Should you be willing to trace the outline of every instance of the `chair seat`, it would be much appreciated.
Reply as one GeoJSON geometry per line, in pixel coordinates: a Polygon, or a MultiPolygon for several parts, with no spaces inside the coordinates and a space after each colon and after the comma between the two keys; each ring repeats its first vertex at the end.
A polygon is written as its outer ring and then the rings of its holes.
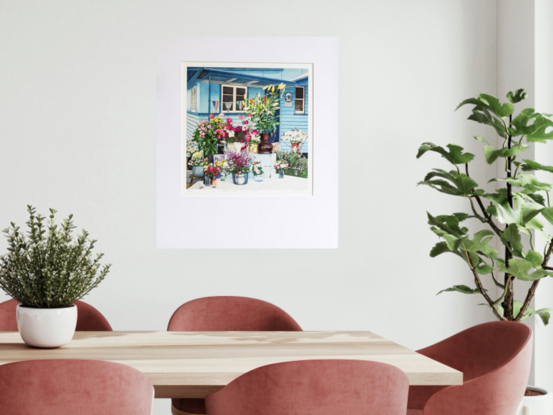
{"type": "Polygon", "coordinates": [[[173,415],[178,415],[201,414],[206,414],[205,401],[204,399],[178,399],[172,398],[172,411],[173,415]]]}
{"type": "Polygon", "coordinates": [[[417,409],[408,409],[407,411],[407,415],[421,415],[423,414],[423,410],[417,409]]]}

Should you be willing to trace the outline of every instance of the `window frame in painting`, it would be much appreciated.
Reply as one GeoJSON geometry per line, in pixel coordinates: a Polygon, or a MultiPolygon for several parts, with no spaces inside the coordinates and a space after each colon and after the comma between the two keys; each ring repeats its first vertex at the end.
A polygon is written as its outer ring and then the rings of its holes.
{"type": "Polygon", "coordinates": [[[191,88],[191,96],[190,111],[195,113],[199,112],[197,110],[197,95],[198,89],[196,85],[191,88]]]}
{"type": "Polygon", "coordinates": [[[224,113],[239,113],[243,111],[236,108],[237,100],[236,98],[237,94],[237,88],[241,88],[245,90],[244,95],[244,99],[247,99],[248,90],[248,86],[238,85],[229,85],[221,84],[221,111],[224,113]],[[225,110],[224,105],[224,100],[223,96],[225,95],[229,96],[231,94],[224,94],[224,87],[233,88],[233,102],[232,100],[233,105],[231,110],[225,110]]]}
{"type": "Polygon", "coordinates": [[[305,114],[305,87],[303,86],[295,86],[295,97],[294,110],[295,114],[305,114]],[[302,110],[300,111],[297,110],[296,107],[298,100],[301,100],[302,102],[302,110]],[[297,98],[297,90],[301,88],[303,92],[303,98],[297,98]]]}

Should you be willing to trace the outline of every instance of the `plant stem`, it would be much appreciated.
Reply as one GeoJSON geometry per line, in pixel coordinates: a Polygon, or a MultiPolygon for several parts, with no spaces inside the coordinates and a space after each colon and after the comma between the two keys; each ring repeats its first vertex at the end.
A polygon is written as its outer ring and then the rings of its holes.
{"type": "MultiPolygon", "coordinates": [[[[501,232],[501,231],[493,221],[492,217],[486,210],[481,199],[479,195],[474,195],[473,197],[475,198],[479,206],[486,221],[497,235],[500,236],[501,232]]],[[[467,176],[470,177],[468,165],[468,163],[465,163],[465,171],[467,176]]],[[[471,206],[472,204],[472,199],[471,201],[471,206]]],[[[470,196],[469,199],[471,199],[470,196]]]]}
{"type": "MultiPolygon", "coordinates": [[[[533,282],[531,287],[529,291],[518,315],[516,316],[515,321],[520,321],[524,315],[534,295],[538,285],[541,279],[538,279],[533,282]]],[[[553,248],[553,238],[549,243],[549,245],[547,249],[546,254],[542,263],[542,268],[547,269],[552,269],[547,265],[551,257],[553,248]]]]}
{"type": "Polygon", "coordinates": [[[490,306],[492,310],[498,319],[504,321],[508,319],[501,315],[494,302],[489,296],[483,286],[478,273],[475,268],[470,257],[467,252],[466,257],[468,262],[475,279],[475,282],[479,290],[490,306]]]}
{"type": "MultiPolygon", "coordinates": [[[[510,273],[505,273],[504,282],[506,289],[505,295],[503,303],[504,315],[506,319],[511,321],[514,319],[513,312],[514,291],[513,286],[514,278],[510,273]]],[[[507,181],[507,197],[510,207],[513,208],[512,185],[507,181]]],[[[507,245],[505,247],[505,265],[508,269],[509,260],[513,257],[507,245]]],[[[507,158],[506,172],[508,178],[512,177],[511,173],[512,163],[512,157],[507,158]]],[[[508,149],[511,149],[512,143],[512,137],[507,128],[506,129],[508,136],[508,149]]],[[[511,114],[509,117],[509,127],[510,127],[512,120],[511,114]]]]}

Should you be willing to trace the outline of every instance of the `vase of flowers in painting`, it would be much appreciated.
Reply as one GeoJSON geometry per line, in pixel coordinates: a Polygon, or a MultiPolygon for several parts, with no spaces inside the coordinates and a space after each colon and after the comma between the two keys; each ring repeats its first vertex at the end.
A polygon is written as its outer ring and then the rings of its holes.
{"type": "Polygon", "coordinates": [[[274,167],[278,173],[279,175],[279,179],[283,179],[284,177],[284,168],[288,167],[289,165],[287,161],[285,160],[279,160],[275,163],[274,167]]]}
{"type": "Polygon", "coordinates": [[[243,151],[239,152],[227,151],[227,158],[228,168],[225,170],[230,174],[232,174],[233,183],[236,185],[246,185],[248,182],[248,174],[253,163],[253,159],[251,155],[247,152],[243,151]]]}
{"type": "Polygon", "coordinates": [[[258,147],[258,153],[263,154],[271,154],[273,151],[273,145],[269,141],[271,134],[276,132],[279,121],[277,113],[280,107],[279,104],[286,87],[283,82],[279,85],[272,85],[265,88],[265,97],[258,93],[256,98],[245,101],[244,111],[249,115],[251,120],[258,130],[261,135],[262,142],[258,147]]]}
{"type": "Polygon", "coordinates": [[[206,181],[205,184],[207,186],[211,186],[212,188],[216,188],[217,183],[217,179],[221,171],[220,167],[219,167],[215,165],[209,165],[206,169],[205,173],[206,177],[206,179],[209,179],[209,182],[206,181]]]}
{"type": "Polygon", "coordinates": [[[254,161],[252,165],[252,172],[254,176],[254,180],[257,182],[262,182],[264,177],[264,173],[262,164],[258,161],[254,161]]]}

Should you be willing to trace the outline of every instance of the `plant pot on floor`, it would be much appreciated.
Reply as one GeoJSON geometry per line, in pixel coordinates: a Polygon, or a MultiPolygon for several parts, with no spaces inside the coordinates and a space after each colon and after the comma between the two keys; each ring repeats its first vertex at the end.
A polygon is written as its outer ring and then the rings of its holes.
{"type": "Polygon", "coordinates": [[[518,409],[515,415],[549,415],[553,414],[553,394],[549,391],[539,388],[532,386],[528,386],[528,390],[537,392],[541,392],[543,394],[532,396],[524,396],[518,409]]]}
{"type": "Polygon", "coordinates": [[[72,338],[76,330],[77,318],[77,307],[73,305],[69,307],[61,308],[34,308],[18,305],[16,309],[16,315],[19,332],[24,342],[28,345],[40,348],[53,348],[60,347],[68,343],[72,338]]]}

